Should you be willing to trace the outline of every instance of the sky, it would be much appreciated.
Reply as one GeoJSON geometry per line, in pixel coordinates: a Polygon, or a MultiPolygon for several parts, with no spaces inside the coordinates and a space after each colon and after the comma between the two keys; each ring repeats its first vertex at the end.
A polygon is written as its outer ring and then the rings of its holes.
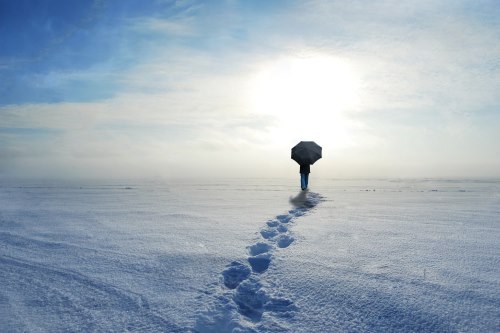
{"type": "Polygon", "coordinates": [[[83,178],[298,177],[299,167],[290,157],[290,149],[300,141],[315,141],[323,147],[323,158],[313,165],[311,177],[328,178],[469,178],[500,177],[500,2],[495,0],[349,1],[315,0],[228,0],[224,1],[122,0],[0,0],[0,178],[83,178]]]}

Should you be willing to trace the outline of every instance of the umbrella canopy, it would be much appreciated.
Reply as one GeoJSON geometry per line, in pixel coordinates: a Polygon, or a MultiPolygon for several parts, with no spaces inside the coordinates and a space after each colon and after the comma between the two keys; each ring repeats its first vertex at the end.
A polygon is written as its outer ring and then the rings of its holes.
{"type": "Polygon", "coordinates": [[[312,141],[302,141],[292,148],[291,153],[291,158],[299,164],[313,164],[322,157],[322,147],[312,141]]]}

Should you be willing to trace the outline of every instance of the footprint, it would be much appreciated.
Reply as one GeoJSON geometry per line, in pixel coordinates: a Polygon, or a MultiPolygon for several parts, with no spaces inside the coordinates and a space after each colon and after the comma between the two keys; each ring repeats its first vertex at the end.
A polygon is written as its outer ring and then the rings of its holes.
{"type": "Polygon", "coordinates": [[[292,216],[287,214],[288,215],[279,215],[275,218],[279,221],[283,223],[288,223],[292,218],[292,216]]]}
{"type": "Polygon", "coordinates": [[[261,319],[264,309],[264,305],[267,300],[267,296],[262,288],[262,286],[258,280],[250,279],[245,281],[239,285],[233,298],[238,307],[238,312],[250,319],[254,321],[258,321],[261,319]]]}
{"type": "Polygon", "coordinates": [[[268,222],[267,220],[267,225],[270,227],[274,227],[278,226],[279,222],[280,221],[274,220],[269,220],[268,222]]]}
{"type": "Polygon", "coordinates": [[[248,247],[250,255],[254,256],[259,255],[259,254],[268,252],[272,248],[271,245],[268,244],[263,242],[259,242],[257,243],[252,245],[248,247]]]}
{"type": "Polygon", "coordinates": [[[292,236],[286,235],[280,235],[277,242],[278,246],[278,247],[282,248],[286,248],[287,247],[294,241],[294,238],[292,236]]]}
{"type": "Polygon", "coordinates": [[[231,264],[227,265],[225,270],[222,273],[224,281],[225,286],[230,289],[235,289],[241,282],[245,280],[250,276],[251,272],[250,268],[246,265],[238,261],[233,261],[231,264]]]}
{"type": "Polygon", "coordinates": [[[260,232],[263,238],[268,239],[275,237],[278,233],[279,232],[275,229],[265,228],[267,229],[262,229],[260,232]]]}
{"type": "Polygon", "coordinates": [[[288,231],[288,229],[285,225],[281,224],[282,225],[279,225],[277,229],[280,233],[284,233],[288,231]]]}
{"type": "Polygon", "coordinates": [[[299,217],[304,215],[305,214],[305,210],[304,209],[300,209],[298,208],[296,209],[291,210],[290,209],[289,214],[295,217],[299,217]]]}
{"type": "Polygon", "coordinates": [[[268,268],[270,264],[271,260],[271,255],[268,253],[261,253],[261,254],[254,256],[248,257],[248,261],[253,271],[257,273],[261,273],[265,272],[268,268]]]}
{"type": "Polygon", "coordinates": [[[290,299],[286,298],[277,297],[273,297],[268,299],[264,306],[265,311],[270,311],[275,313],[282,317],[293,317],[294,312],[298,310],[294,303],[290,299]]]}

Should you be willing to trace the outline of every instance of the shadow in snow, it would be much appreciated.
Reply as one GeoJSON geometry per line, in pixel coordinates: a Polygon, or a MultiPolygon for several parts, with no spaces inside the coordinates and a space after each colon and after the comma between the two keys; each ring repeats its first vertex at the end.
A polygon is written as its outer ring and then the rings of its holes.
{"type": "Polygon", "coordinates": [[[311,200],[312,198],[316,199],[317,194],[313,194],[313,195],[308,197],[308,190],[303,190],[298,193],[295,197],[290,197],[289,201],[295,208],[300,209],[312,208],[317,204],[316,200],[311,200]]]}

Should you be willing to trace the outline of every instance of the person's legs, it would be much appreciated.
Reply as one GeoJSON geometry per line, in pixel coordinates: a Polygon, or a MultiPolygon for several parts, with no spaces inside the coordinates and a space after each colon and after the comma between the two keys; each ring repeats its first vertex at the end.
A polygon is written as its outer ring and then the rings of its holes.
{"type": "Polygon", "coordinates": [[[305,174],[305,188],[308,188],[308,182],[309,174],[305,174]]]}
{"type": "Polygon", "coordinates": [[[302,173],[300,174],[301,176],[301,188],[304,190],[307,186],[306,182],[306,178],[307,174],[302,173]]]}

